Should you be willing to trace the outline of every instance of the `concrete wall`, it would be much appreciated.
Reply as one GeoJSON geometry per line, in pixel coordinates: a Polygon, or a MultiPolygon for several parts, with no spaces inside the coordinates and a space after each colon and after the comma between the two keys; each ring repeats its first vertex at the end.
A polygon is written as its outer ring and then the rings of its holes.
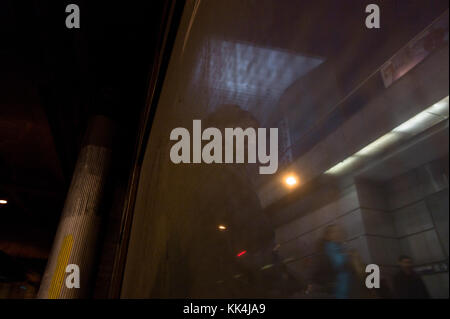
{"type": "MultiPolygon", "coordinates": [[[[384,277],[390,286],[390,280],[397,270],[397,258],[403,254],[411,256],[419,270],[425,267],[448,264],[448,173],[435,163],[430,163],[394,178],[381,185],[376,185],[365,182],[357,182],[341,192],[339,198],[323,206],[304,213],[299,217],[276,228],[276,241],[281,244],[280,253],[283,258],[291,260],[287,265],[295,275],[306,281],[311,280],[314,264],[319,252],[317,245],[326,226],[332,223],[340,225],[346,231],[345,248],[357,250],[364,264],[374,263],[380,266],[382,279],[384,277]]],[[[428,288],[430,295],[434,298],[448,297],[448,271],[442,270],[423,275],[423,279],[428,288]]],[[[301,205],[297,202],[284,210],[294,210],[301,205]]],[[[318,203],[324,201],[318,198],[318,203]]]]}
{"type": "MultiPolygon", "coordinates": [[[[339,224],[346,232],[346,240],[348,245],[360,251],[365,262],[369,261],[370,257],[367,253],[367,241],[365,237],[365,233],[363,219],[364,212],[361,208],[358,197],[357,189],[354,185],[342,191],[338,199],[303,215],[300,217],[286,224],[282,225],[275,230],[276,241],[281,245],[279,252],[283,258],[292,260],[287,265],[292,272],[306,282],[310,280],[314,269],[314,263],[319,253],[317,245],[322,235],[324,228],[330,224],[339,224]]],[[[285,209],[296,210],[295,204],[285,209]]]]}
{"type": "MultiPolygon", "coordinates": [[[[435,267],[442,263],[448,264],[449,221],[448,216],[449,204],[448,171],[442,170],[438,162],[433,162],[396,177],[386,183],[388,206],[392,215],[401,253],[411,256],[414,260],[415,265],[435,267]]],[[[422,276],[424,281],[427,286],[432,297],[449,297],[448,272],[442,269],[422,276]]]]}

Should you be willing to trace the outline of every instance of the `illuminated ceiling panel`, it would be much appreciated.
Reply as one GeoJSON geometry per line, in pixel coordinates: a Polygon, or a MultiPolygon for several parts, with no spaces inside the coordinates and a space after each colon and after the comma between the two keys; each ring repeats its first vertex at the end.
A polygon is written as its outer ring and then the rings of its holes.
{"type": "Polygon", "coordinates": [[[278,49],[261,47],[252,44],[215,40],[208,40],[200,52],[201,56],[194,72],[194,83],[199,83],[207,89],[208,95],[208,107],[214,109],[223,104],[237,104],[242,108],[251,112],[261,123],[265,123],[268,117],[276,107],[279,99],[283,93],[292,83],[305,75],[325,61],[321,58],[305,56],[278,49]]]}

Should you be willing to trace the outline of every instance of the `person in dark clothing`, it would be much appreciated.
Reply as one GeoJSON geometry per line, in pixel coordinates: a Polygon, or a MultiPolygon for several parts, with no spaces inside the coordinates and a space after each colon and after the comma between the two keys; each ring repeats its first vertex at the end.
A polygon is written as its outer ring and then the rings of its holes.
{"type": "Polygon", "coordinates": [[[396,298],[409,299],[428,299],[429,295],[427,290],[422,280],[418,274],[413,270],[412,265],[413,265],[412,260],[409,256],[401,256],[399,259],[400,271],[395,275],[394,280],[394,289],[396,298]]]}

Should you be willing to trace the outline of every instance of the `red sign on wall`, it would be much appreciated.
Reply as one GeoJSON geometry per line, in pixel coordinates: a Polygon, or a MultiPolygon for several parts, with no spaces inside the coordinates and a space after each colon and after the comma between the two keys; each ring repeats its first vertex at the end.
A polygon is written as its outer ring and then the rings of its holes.
{"type": "Polygon", "coordinates": [[[417,65],[423,60],[432,52],[440,48],[448,42],[449,30],[448,19],[448,11],[438,20],[412,40],[393,57],[383,65],[380,72],[385,86],[387,88],[417,65]]]}

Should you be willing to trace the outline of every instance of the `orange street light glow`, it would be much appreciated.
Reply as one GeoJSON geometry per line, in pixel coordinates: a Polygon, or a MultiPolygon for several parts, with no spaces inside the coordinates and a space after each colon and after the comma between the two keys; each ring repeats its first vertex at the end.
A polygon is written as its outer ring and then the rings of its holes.
{"type": "Polygon", "coordinates": [[[228,228],[224,225],[219,225],[218,228],[220,230],[225,230],[228,228]]]}
{"type": "Polygon", "coordinates": [[[1,199],[0,202],[0,204],[4,204],[3,205],[8,203],[8,201],[6,200],[1,199]]]}
{"type": "Polygon", "coordinates": [[[298,182],[296,177],[292,175],[290,175],[286,177],[285,180],[286,185],[290,187],[295,186],[298,182]]]}

